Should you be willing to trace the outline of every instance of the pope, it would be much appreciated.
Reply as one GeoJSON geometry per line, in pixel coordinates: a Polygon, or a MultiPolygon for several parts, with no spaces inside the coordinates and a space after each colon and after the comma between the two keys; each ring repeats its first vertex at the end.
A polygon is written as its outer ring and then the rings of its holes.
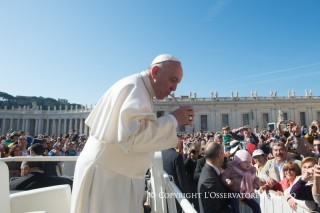
{"type": "Polygon", "coordinates": [[[176,129],[182,125],[192,125],[194,113],[191,106],[182,106],[169,114],[157,118],[153,110],[153,98],[161,100],[177,89],[177,85],[182,81],[183,73],[181,62],[175,57],[168,54],[163,54],[156,57],[145,71],[123,78],[110,87],[101,98],[91,112],[85,122],[90,129],[90,135],[77,161],[74,176],[71,210],[72,213],[93,213],[104,212],[119,213],[142,212],[144,188],[144,178],[153,158],[155,151],[176,147],[178,141],[176,129]]]}

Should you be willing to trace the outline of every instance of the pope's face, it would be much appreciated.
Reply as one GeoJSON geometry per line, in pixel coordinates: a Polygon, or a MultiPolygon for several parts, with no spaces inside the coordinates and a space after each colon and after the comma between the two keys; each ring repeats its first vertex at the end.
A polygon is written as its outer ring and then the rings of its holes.
{"type": "Polygon", "coordinates": [[[182,78],[183,74],[182,68],[179,62],[167,62],[158,66],[154,66],[152,69],[152,84],[154,89],[155,95],[158,100],[161,100],[168,96],[171,92],[176,90],[177,86],[180,82],[182,78]]]}

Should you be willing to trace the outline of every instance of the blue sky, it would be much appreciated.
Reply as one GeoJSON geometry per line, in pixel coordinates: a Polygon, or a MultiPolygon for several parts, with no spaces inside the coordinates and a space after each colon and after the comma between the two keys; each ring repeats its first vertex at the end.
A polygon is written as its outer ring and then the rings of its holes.
{"type": "Polygon", "coordinates": [[[210,97],[211,91],[217,91],[220,96],[230,96],[231,91],[238,90],[241,97],[250,96],[250,92],[256,90],[259,96],[269,96],[270,91],[277,91],[278,96],[287,96],[289,90],[294,90],[296,95],[304,95],[306,89],[312,89],[313,95],[320,96],[320,0],[202,0],[198,1],[174,0],[133,0],[129,1],[117,0],[95,1],[73,0],[18,0],[12,1],[0,0],[0,91],[14,95],[37,96],[68,99],[70,103],[95,104],[101,96],[113,83],[121,78],[144,70],[157,54],[166,53],[173,54],[181,60],[184,70],[184,77],[175,94],[178,96],[196,92],[198,97],[210,97]]]}

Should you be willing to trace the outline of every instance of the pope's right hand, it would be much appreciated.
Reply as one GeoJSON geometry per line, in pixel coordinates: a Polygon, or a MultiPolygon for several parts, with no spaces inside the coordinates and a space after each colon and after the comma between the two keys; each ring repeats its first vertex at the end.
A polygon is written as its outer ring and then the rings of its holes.
{"type": "Polygon", "coordinates": [[[193,126],[193,119],[194,115],[193,108],[192,106],[181,106],[176,110],[170,113],[176,118],[176,119],[178,123],[178,126],[187,125],[193,126]]]}

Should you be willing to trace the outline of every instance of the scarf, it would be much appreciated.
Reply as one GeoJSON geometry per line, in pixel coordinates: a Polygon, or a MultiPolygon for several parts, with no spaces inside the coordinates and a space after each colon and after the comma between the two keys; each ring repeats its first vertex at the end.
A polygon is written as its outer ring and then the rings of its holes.
{"type": "Polygon", "coordinates": [[[248,194],[254,193],[254,190],[253,185],[254,179],[256,175],[251,173],[250,171],[245,171],[245,172],[235,166],[233,168],[236,172],[242,176],[242,178],[240,186],[240,193],[246,193],[244,194],[250,193],[248,194]]]}

